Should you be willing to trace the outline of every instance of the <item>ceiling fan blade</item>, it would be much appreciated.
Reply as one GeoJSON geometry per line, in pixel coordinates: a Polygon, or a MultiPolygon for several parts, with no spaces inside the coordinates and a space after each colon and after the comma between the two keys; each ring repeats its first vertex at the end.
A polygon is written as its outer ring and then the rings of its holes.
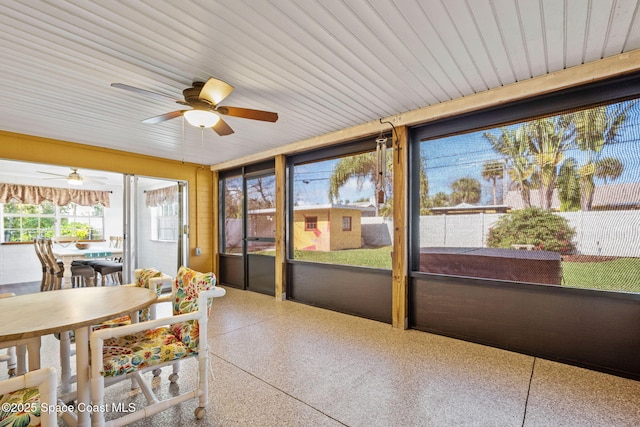
{"type": "Polygon", "coordinates": [[[184,112],[189,110],[179,110],[175,111],[156,116],[143,120],[142,119],[142,123],[153,124],[155,124],[163,122],[183,115],[184,112]]]}
{"type": "MultiPolygon", "coordinates": [[[[66,175],[60,174],[48,172],[42,171],[36,171],[39,173],[43,174],[52,175],[58,177],[65,178],[68,176],[66,175]]],[[[56,178],[47,178],[50,179],[58,179],[56,178]]]]}
{"type": "Polygon", "coordinates": [[[112,83],[111,86],[117,88],[123,89],[131,91],[147,96],[151,96],[160,99],[166,100],[168,99],[174,102],[181,102],[170,96],[155,92],[135,87],[120,83],[112,83]]]}
{"type": "Polygon", "coordinates": [[[234,133],[234,132],[230,126],[221,118],[220,119],[212,128],[219,136],[224,136],[229,135],[234,133]]]}
{"type": "Polygon", "coordinates": [[[228,96],[234,89],[234,87],[227,83],[221,80],[211,77],[207,81],[203,86],[200,92],[199,97],[204,99],[208,101],[215,106],[228,96]]]}
{"type": "Polygon", "coordinates": [[[276,122],[278,119],[278,114],[273,112],[235,107],[225,106],[221,106],[215,109],[220,114],[249,119],[256,120],[271,122],[276,122]]]}

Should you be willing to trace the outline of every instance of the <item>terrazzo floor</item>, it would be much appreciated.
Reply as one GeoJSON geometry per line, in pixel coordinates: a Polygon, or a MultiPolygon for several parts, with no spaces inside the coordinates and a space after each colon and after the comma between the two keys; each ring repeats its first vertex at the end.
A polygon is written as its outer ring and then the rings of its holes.
{"type": "MultiPolygon", "coordinates": [[[[640,382],[515,353],[412,330],[397,330],[386,324],[287,301],[280,302],[261,294],[227,288],[227,296],[215,300],[209,329],[210,359],[210,397],[205,418],[198,422],[193,414],[197,402],[189,401],[131,425],[137,426],[510,426],[640,426],[640,382]]],[[[107,389],[107,401],[143,402],[140,393],[131,389],[127,381],[107,389]]],[[[57,340],[49,335],[43,338],[43,365],[57,366],[57,340]]],[[[196,361],[183,361],[178,388],[183,389],[195,383],[196,361]]],[[[154,388],[162,394],[173,394],[177,389],[169,386],[169,369],[164,369],[161,378],[154,380],[154,388]]],[[[166,304],[158,313],[169,312],[166,304]]]]}

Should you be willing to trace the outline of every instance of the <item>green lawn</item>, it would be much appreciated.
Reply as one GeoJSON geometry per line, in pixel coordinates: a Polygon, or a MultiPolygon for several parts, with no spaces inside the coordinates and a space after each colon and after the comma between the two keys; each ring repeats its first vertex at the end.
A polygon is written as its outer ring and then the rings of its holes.
{"type": "Polygon", "coordinates": [[[563,276],[563,285],[572,287],[632,292],[640,292],[640,258],[622,258],[610,261],[581,263],[575,262],[562,262],[563,276]]]}
{"type": "Polygon", "coordinates": [[[294,258],[297,260],[319,262],[344,265],[349,265],[387,269],[391,269],[391,246],[369,249],[357,249],[343,250],[328,252],[295,250],[294,258]]]}
{"type": "MultiPolygon", "coordinates": [[[[612,261],[594,262],[562,262],[563,278],[563,286],[580,288],[632,292],[640,292],[640,258],[621,258],[612,261]]],[[[310,251],[295,251],[295,259],[300,260],[345,265],[361,266],[385,269],[391,269],[391,245],[373,249],[363,249],[343,250],[330,252],[310,251]]]]}

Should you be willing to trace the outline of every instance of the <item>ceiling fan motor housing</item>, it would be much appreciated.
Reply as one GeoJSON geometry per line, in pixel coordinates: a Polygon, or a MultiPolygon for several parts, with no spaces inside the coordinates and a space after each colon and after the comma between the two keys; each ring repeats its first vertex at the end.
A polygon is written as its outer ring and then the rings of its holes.
{"type": "Polygon", "coordinates": [[[212,103],[205,99],[200,98],[200,94],[204,85],[204,82],[194,82],[192,87],[183,90],[183,94],[185,101],[185,103],[195,109],[209,110],[215,107],[212,103]]]}

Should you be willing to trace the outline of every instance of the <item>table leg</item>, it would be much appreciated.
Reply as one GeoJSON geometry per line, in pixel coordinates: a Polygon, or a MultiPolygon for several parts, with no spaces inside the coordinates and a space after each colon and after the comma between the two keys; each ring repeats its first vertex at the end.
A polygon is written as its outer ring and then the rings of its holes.
{"type": "Polygon", "coordinates": [[[81,427],[90,426],[90,412],[87,410],[90,405],[89,361],[89,327],[83,327],[75,330],[76,359],[77,385],[77,406],[80,410],[78,412],[78,419],[77,426],[81,427]]]}
{"type": "Polygon", "coordinates": [[[26,345],[27,350],[28,354],[28,362],[29,370],[32,371],[40,368],[40,358],[41,340],[40,336],[33,338],[29,339],[26,345]]]}
{"type": "Polygon", "coordinates": [[[61,375],[61,389],[64,394],[71,392],[71,380],[72,376],[70,364],[71,352],[71,345],[70,332],[68,331],[61,332],[59,337],[60,343],[60,349],[61,375]]]}
{"type": "Polygon", "coordinates": [[[61,287],[63,289],[72,287],[72,273],[71,266],[73,261],[72,257],[65,256],[62,258],[64,269],[61,287]]]}

